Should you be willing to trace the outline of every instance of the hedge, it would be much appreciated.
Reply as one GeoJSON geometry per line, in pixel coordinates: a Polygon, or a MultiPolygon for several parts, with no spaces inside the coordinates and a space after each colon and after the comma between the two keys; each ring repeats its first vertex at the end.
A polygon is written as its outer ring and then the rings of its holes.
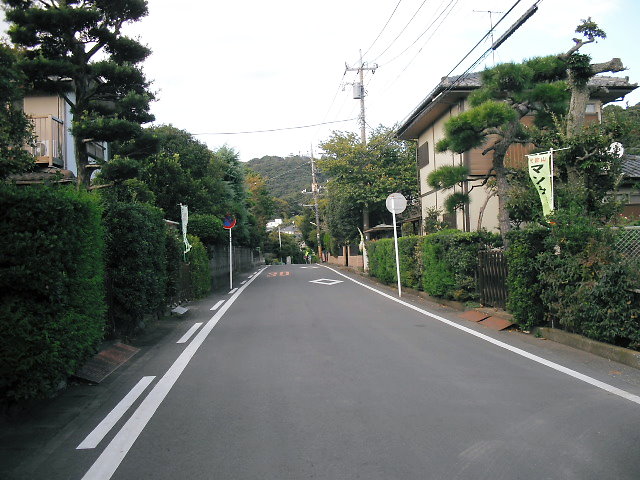
{"type": "Polygon", "coordinates": [[[542,286],[538,279],[539,273],[539,263],[537,259],[538,254],[544,250],[544,240],[548,235],[548,229],[539,227],[533,227],[523,230],[515,230],[508,233],[509,247],[505,253],[507,260],[508,267],[507,288],[509,293],[507,301],[507,310],[513,314],[514,321],[524,330],[529,331],[535,326],[544,323],[544,305],[542,301],[542,286]]]}
{"type": "Polygon", "coordinates": [[[104,232],[101,223],[101,207],[96,198],[90,194],[72,188],[20,187],[1,185],[0,190],[0,238],[0,349],[2,357],[0,363],[0,397],[4,403],[46,396],[56,391],[68,376],[72,374],[95,349],[103,336],[105,317],[104,270],[103,266],[104,244],[104,232]]]}
{"type": "Polygon", "coordinates": [[[500,245],[500,239],[499,235],[483,231],[475,232],[462,232],[458,230],[445,230],[425,236],[422,246],[422,261],[423,267],[422,284],[424,291],[434,296],[463,301],[479,299],[477,288],[477,278],[478,252],[482,249],[495,247],[500,245]]]}
{"type": "Polygon", "coordinates": [[[192,292],[194,298],[201,298],[205,296],[211,291],[212,285],[212,277],[209,259],[206,249],[198,237],[188,235],[188,240],[192,247],[187,254],[187,261],[189,265],[190,281],[192,292]]]}
{"type": "Polygon", "coordinates": [[[108,204],[105,211],[104,220],[107,234],[106,253],[108,320],[112,334],[125,335],[132,333],[140,326],[145,315],[160,313],[165,306],[166,284],[165,247],[166,237],[162,209],[143,203],[126,203],[116,202],[108,204]]]}

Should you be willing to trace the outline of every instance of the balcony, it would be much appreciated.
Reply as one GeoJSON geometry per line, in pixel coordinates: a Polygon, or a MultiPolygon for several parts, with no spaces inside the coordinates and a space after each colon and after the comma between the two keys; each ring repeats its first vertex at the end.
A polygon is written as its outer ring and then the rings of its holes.
{"type": "Polygon", "coordinates": [[[36,159],[36,164],[50,166],[64,167],[64,123],[58,118],[51,115],[45,116],[32,116],[31,119],[34,125],[34,131],[36,139],[34,146],[27,147],[30,152],[36,159]]]}

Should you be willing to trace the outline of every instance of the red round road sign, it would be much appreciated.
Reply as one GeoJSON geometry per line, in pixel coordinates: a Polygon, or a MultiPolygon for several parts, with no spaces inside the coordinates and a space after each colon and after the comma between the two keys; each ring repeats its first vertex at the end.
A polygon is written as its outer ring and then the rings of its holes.
{"type": "Polygon", "coordinates": [[[224,217],[223,222],[223,228],[228,229],[232,229],[236,224],[236,220],[232,215],[228,215],[224,217]]]}

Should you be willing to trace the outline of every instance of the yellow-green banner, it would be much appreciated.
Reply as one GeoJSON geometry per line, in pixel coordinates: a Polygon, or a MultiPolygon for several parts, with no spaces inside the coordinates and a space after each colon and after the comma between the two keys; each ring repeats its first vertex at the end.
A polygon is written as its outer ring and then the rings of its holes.
{"type": "Polygon", "coordinates": [[[529,174],[540,197],[544,215],[546,216],[554,210],[553,203],[553,180],[551,174],[552,153],[544,153],[544,154],[528,155],[529,174]]]}

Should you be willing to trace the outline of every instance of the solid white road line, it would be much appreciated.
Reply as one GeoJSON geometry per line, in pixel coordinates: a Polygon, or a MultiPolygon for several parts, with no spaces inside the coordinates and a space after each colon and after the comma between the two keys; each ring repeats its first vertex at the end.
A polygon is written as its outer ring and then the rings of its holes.
{"type": "Polygon", "coordinates": [[[225,304],[206,324],[198,333],[191,343],[189,343],[182,353],[155,386],[118,433],[116,435],[83,477],[82,480],[106,480],[110,479],[142,431],[199,348],[220,319],[240,295],[257,276],[241,288],[225,304]]]}
{"type": "Polygon", "coordinates": [[[227,294],[234,294],[238,289],[239,288],[234,288],[227,294]]]}
{"type": "Polygon", "coordinates": [[[342,276],[355,283],[422,314],[465,332],[521,356],[582,381],[596,387],[640,405],[640,397],[571,369],[498,340],[429,312],[376,289],[372,287],[347,276],[332,268],[322,265],[337,274],[342,276]]]}
{"type": "Polygon", "coordinates": [[[155,378],[155,376],[144,376],[132,389],[100,423],[75,449],[94,449],[108,433],[155,378]]]}
{"type": "Polygon", "coordinates": [[[226,300],[221,300],[219,301],[209,310],[213,311],[217,310],[225,301],[226,300]]]}
{"type": "Polygon", "coordinates": [[[203,323],[202,322],[198,322],[193,325],[184,335],[181,339],[176,342],[176,343],[181,344],[186,343],[190,338],[198,329],[203,323]]]}

